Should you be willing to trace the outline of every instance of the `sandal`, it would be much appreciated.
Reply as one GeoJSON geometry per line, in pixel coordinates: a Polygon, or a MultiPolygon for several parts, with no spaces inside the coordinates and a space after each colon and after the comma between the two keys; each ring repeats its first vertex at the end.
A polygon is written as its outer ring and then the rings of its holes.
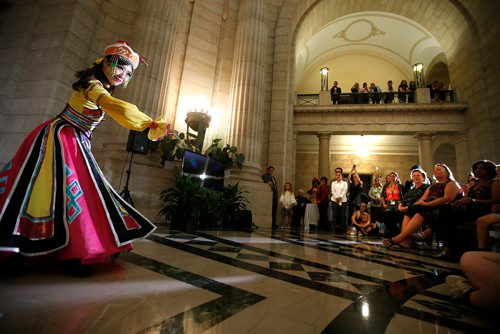
{"type": "Polygon", "coordinates": [[[398,243],[391,239],[393,238],[383,239],[383,245],[387,248],[391,250],[400,251],[408,251],[409,249],[409,248],[404,246],[399,243],[398,243]]]}
{"type": "Polygon", "coordinates": [[[387,238],[382,240],[383,244],[386,248],[392,248],[390,247],[394,246],[399,244],[397,243],[396,242],[391,239],[393,238],[387,238]]]}

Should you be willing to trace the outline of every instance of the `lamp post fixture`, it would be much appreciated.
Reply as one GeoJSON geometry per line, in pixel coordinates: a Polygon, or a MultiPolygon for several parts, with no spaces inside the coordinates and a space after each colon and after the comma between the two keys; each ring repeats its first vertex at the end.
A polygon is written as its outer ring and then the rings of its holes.
{"type": "Polygon", "coordinates": [[[418,88],[424,87],[424,83],[423,64],[421,63],[417,63],[412,66],[412,67],[414,75],[416,87],[420,87],[418,88]]]}
{"type": "Polygon", "coordinates": [[[195,141],[195,145],[201,153],[205,137],[206,130],[209,126],[211,119],[211,117],[208,110],[198,109],[188,111],[187,116],[185,122],[187,123],[188,127],[186,135],[189,137],[189,128],[197,132],[196,140],[195,141]]]}
{"type": "Polygon", "coordinates": [[[329,68],[325,67],[324,67],[320,69],[321,79],[321,91],[327,91],[329,90],[328,85],[328,76],[329,68]]]}

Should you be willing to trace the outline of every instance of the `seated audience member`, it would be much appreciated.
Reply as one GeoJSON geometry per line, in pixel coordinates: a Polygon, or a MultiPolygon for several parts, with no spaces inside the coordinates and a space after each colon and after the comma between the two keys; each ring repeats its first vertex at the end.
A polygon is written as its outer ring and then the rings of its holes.
{"type": "Polygon", "coordinates": [[[309,199],[304,196],[304,190],[300,189],[297,194],[295,198],[297,203],[293,208],[292,222],[291,227],[294,229],[300,228],[305,214],[306,205],[312,203],[309,199]]]}
{"type": "Polygon", "coordinates": [[[466,194],[469,188],[475,187],[478,183],[479,182],[477,178],[475,178],[472,172],[470,172],[466,180],[466,183],[462,185],[462,186],[464,193],[465,194],[466,194]]]}
{"type": "Polygon", "coordinates": [[[398,87],[398,99],[399,103],[406,103],[406,95],[409,91],[408,86],[408,84],[406,80],[402,80],[399,86],[398,87]]]}
{"type": "Polygon", "coordinates": [[[387,91],[384,95],[384,103],[393,103],[394,97],[394,89],[392,80],[389,80],[387,83],[387,91]]]}
{"type": "MultiPolygon", "coordinates": [[[[411,171],[410,174],[412,181],[412,188],[405,193],[398,207],[398,210],[403,213],[402,230],[403,232],[407,229],[411,219],[416,212],[408,209],[422,197],[426,190],[429,186],[426,182],[427,176],[426,172],[420,168],[416,168],[411,171]]],[[[392,249],[411,248],[411,240],[407,239],[395,245],[391,245],[390,248],[392,249]]]]}
{"type": "Polygon", "coordinates": [[[463,224],[469,222],[476,222],[480,217],[491,213],[491,209],[495,200],[500,201],[500,181],[495,180],[496,174],[496,167],[493,162],[486,160],[476,161],[472,166],[472,173],[478,180],[478,184],[473,186],[468,189],[463,198],[452,203],[451,209],[446,213],[440,223],[435,225],[435,231],[443,241],[443,251],[437,257],[445,259],[450,259],[457,258],[461,255],[459,250],[470,250],[474,249],[475,240],[470,240],[468,244],[467,235],[458,235],[463,224]]]}
{"type": "Polygon", "coordinates": [[[371,83],[370,86],[370,97],[373,105],[374,104],[379,104],[381,101],[381,97],[382,89],[378,86],[375,85],[375,83],[371,83]]]}
{"type": "Polygon", "coordinates": [[[336,81],[334,81],[334,83],[330,90],[332,103],[335,104],[339,104],[340,102],[340,97],[341,96],[337,95],[341,93],[341,89],[342,88],[338,87],[338,82],[336,81]]]}
{"type": "Polygon", "coordinates": [[[415,81],[410,81],[408,89],[408,103],[414,103],[415,101],[415,97],[416,85],[415,81]]]}
{"type": "Polygon", "coordinates": [[[500,281],[500,253],[479,252],[467,252],[460,258],[460,266],[466,277],[451,275],[447,276],[446,283],[450,289],[454,298],[481,309],[487,312],[491,315],[500,315],[500,281]]]}
{"type": "Polygon", "coordinates": [[[398,209],[398,207],[403,195],[403,188],[399,180],[397,172],[391,172],[388,176],[388,181],[383,187],[381,194],[382,215],[382,219],[386,227],[386,236],[391,237],[396,235],[399,233],[399,229],[398,224],[402,221],[402,216],[398,209]]]}
{"type": "Polygon", "coordinates": [[[408,227],[402,230],[401,233],[394,237],[386,239],[383,242],[386,247],[390,248],[400,244],[412,236],[412,234],[422,227],[426,223],[434,230],[436,230],[435,225],[439,224],[442,217],[442,212],[454,201],[462,197],[462,189],[458,182],[454,180],[453,175],[449,167],[444,164],[436,164],[434,168],[434,178],[437,181],[427,188],[421,198],[408,209],[408,214],[413,215],[407,225],[408,227]]]}
{"type": "Polygon", "coordinates": [[[375,233],[378,233],[376,225],[372,223],[370,214],[367,210],[367,204],[363,202],[356,206],[356,209],[353,213],[351,217],[351,222],[357,231],[359,236],[360,234],[367,235],[375,235],[375,233]]]}
{"type": "MultiPolygon", "coordinates": [[[[412,177],[412,171],[418,169],[424,169],[419,165],[414,165],[410,168],[409,172],[410,171],[408,179],[405,182],[403,186],[403,194],[407,193],[414,185],[412,177]]],[[[426,179],[424,182],[425,183],[429,184],[426,179]]]]}

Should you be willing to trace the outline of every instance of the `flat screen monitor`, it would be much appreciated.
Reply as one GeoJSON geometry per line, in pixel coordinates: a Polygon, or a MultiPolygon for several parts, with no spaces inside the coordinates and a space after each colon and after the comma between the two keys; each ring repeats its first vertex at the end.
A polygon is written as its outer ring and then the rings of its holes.
{"type": "Polygon", "coordinates": [[[218,191],[222,190],[224,186],[224,165],[219,161],[198,153],[192,151],[186,150],[184,154],[182,168],[182,175],[189,175],[201,179],[203,187],[218,191]]]}

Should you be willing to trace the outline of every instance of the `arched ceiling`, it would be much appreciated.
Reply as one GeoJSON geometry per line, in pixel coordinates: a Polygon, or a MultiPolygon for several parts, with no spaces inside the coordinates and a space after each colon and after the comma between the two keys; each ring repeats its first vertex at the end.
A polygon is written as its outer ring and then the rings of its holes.
{"type": "Polygon", "coordinates": [[[402,72],[412,74],[411,66],[416,63],[430,64],[437,55],[443,54],[443,50],[435,38],[424,28],[415,22],[402,16],[384,12],[367,11],[359,12],[341,17],[325,25],[308,40],[296,47],[295,86],[312,71],[316,72],[318,67],[327,60],[345,54],[357,54],[372,55],[386,59],[402,72]]]}
{"type": "MultiPolygon", "coordinates": [[[[296,46],[295,81],[295,89],[301,81],[312,73],[316,75],[319,68],[330,59],[348,54],[368,55],[367,59],[374,56],[388,60],[395,67],[412,79],[411,66],[416,63],[424,64],[424,71],[428,69],[425,65],[430,65],[434,59],[445,60],[444,53],[442,47],[429,31],[417,23],[402,16],[386,12],[367,11],[355,13],[341,17],[325,25],[309,39],[301,42],[296,46]]],[[[412,136],[396,136],[380,135],[378,136],[366,136],[364,140],[368,140],[370,144],[369,150],[378,154],[418,155],[417,140],[412,136]]],[[[360,146],[357,142],[360,136],[350,135],[335,136],[335,151],[344,152],[356,152],[360,146]]],[[[298,151],[304,152],[317,150],[317,139],[313,136],[299,136],[298,143],[298,151]]]]}

